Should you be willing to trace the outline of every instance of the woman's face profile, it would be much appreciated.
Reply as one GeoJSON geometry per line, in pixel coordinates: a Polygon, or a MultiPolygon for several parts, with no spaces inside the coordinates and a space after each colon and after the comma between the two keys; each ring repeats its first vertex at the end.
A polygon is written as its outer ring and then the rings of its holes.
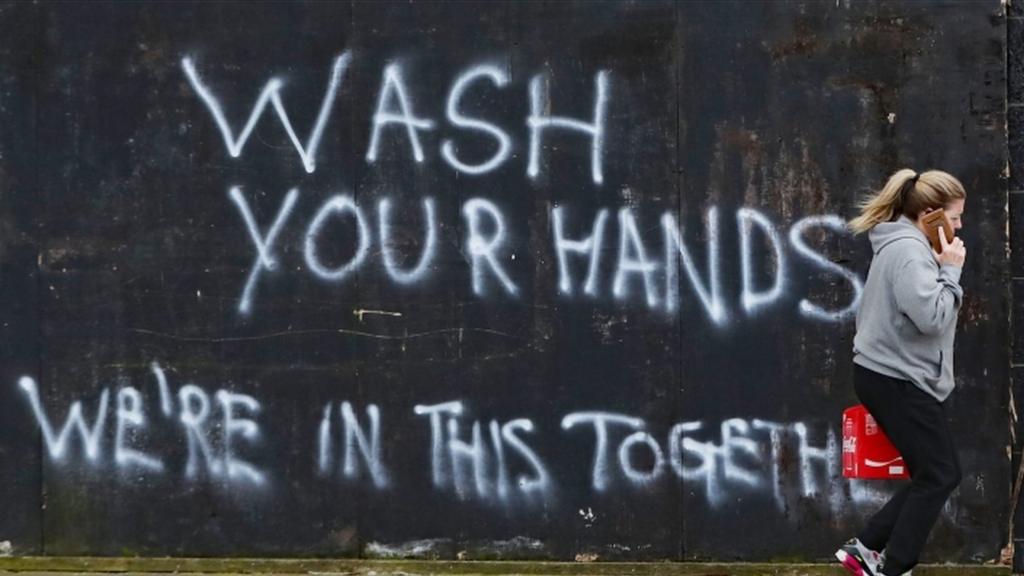
{"type": "MultiPolygon", "coordinates": [[[[964,211],[965,199],[957,199],[944,206],[943,210],[946,216],[949,220],[955,233],[962,228],[963,213],[964,211]]],[[[916,221],[917,226],[924,231],[923,219],[928,213],[933,212],[938,209],[933,209],[929,210],[924,210],[920,212],[916,221]]]]}
{"type": "Polygon", "coordinates": [[[948,204],[943,208],[955,231],[962,228],[962,217],[965,203],[965,199],[958,199],[948,204]]]}

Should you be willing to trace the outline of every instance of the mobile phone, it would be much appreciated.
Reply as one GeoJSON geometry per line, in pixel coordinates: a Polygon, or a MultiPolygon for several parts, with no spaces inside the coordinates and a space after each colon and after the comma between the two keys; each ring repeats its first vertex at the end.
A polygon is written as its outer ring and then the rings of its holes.
{"type": "Polygon", "coordinates": [[[932,246],[936,252],[941,253],[942,249],[942,245],[939,236],[940,230],[944,232],[948,243],[953,241],[954,235],[952,224],[943,209],[937,209],[925,215],[922,219],[927,235],[932,246]]]}

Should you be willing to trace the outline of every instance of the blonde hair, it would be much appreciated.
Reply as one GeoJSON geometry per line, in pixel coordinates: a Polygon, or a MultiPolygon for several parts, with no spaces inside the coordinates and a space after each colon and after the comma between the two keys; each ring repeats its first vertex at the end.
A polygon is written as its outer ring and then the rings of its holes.
{"type": "Polygon", "coordinates": [[[904,168],[891,175],[881,191],[862,201],[859,205],[860,215],[848,222],[847,226],[856,234],[868,231],[878,223],[896,220],[901,214],[915,220],[921,211],[944,207],[956,200],[966,198],[966,192],[960,181],[949,173],[938,170],[930,170],[919,174],[913,170],[904,168]]]}

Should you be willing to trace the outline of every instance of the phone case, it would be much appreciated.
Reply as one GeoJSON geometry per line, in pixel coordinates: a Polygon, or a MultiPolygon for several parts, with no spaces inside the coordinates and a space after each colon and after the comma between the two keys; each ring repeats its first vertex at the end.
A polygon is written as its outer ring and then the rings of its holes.
{"type": "Polygon", "coordinates": [[[937,252],[941,253],[942,249],[941,241],[938,235],[941,227],[945,232],[947,242],[952,242],[954,235],[952,224],[946,216],[945,211],[941,209],[937,209],[923,217],[922,222],[925,227],[926,233],[933,248],[937,252]]]}

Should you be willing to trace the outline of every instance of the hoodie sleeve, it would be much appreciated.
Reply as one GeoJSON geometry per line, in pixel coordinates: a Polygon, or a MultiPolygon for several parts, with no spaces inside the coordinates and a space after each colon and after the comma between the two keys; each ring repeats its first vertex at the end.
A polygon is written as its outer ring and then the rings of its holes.
{"type": "Polygon", "coordinates": [[[932,264],[919,258],[911,258],[898,268],[893,279],[895,299],[899,310],[908,316],[921,333],[929,335],[937,335],[943,333],[951,323],[955,323],[958,310],[961,306],[963,291],[959,283],[961,268],[949,265],[941,265],[937,275],[932,264]]]}

